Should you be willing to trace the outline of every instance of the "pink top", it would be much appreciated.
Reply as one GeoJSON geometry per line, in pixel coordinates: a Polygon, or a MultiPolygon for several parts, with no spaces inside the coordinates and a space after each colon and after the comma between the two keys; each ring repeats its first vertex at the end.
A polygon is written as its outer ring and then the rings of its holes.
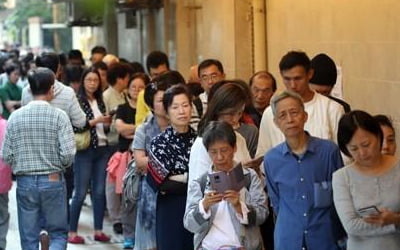
{"type": "MultiPolygon", "coordinates": [[[[11,167],[4,162],[2,158],[0,158],[0,193],[6,193],[11,189],[12,183],[12,176],[11,178],[12,172],[11,167]]],[[[2,145],[4,138],[6,130],[7,125],[7,121],[1,117],[0,118],[0,145],[2,145]]]]}

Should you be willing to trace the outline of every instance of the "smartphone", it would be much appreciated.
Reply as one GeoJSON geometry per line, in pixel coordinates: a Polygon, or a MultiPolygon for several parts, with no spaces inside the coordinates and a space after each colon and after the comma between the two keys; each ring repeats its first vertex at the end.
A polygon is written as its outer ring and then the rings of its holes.
{"type": "Polygon", "coordinates": [[[380,213],[380,212],[377,208],[376,206],[368,206],[370,207],[365,207],[357,210],[358,214],[362,217],[366,217],[372,215],[376,215],[380,213]]]}

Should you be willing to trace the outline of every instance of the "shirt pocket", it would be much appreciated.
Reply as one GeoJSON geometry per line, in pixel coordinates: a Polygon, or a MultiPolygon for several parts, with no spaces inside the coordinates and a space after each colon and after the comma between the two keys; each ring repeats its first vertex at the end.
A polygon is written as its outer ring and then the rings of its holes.
{"type": "Polygon", "coordinates": [[[314,182],[313,187],[314,185],[314,208],[324,208],[329,207],[332,205],[333,201],[332,182],[330,181],[323,181],[321,182],[314,182]]]}

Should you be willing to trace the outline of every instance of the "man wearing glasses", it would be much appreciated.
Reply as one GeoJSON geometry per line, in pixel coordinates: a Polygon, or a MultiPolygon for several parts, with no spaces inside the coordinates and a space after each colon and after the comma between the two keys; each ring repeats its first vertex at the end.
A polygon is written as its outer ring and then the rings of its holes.
{"type": "Polygon", "coordinates": [[[204,93],[200,94],[200,96],[199,97],[202,103],[203,107],[203,114],[206,112],[208,100],[208,94],[212,85],[213,85],[218,82],[225,79],[225,75],[223,67],[221,62],[215,59],[206,59],[199,64],[198,69],[198,73],[201,85],[204,90],[204,93]]]}

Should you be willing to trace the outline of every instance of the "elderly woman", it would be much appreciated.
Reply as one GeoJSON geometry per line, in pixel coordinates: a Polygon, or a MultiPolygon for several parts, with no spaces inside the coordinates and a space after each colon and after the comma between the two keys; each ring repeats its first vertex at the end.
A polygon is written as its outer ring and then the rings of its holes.
{"type": "Polygon", "coordinates": [[[175,85],[164,92],[163,101],[163,105],[170,122],[170,126],[162,133],[157,136],[152,140],[150,148],[147,181],[158,193],[157,199],[156,218],[156,229],[157,249],[161,250],[166,249],[182,250],[193,249],[193,235],[183,227],[183,217],[185,209],[187,189],[187,183],[189,156],[192,145],[196,137],[195,131],[190,126],[191,113],[192,104],[191,97],[187,89],[184,85],[175,85]]]}
{"type": "Polygon", "coordinates": [[[338,143],[342,152],[353,159],[352,163],[334,173],[333,178],[333,186],[334,202],[341,221],[348,235],[347,250],[371,250],[380,249],[391,250],[400,249],[400,239],[399,235],[400,217],[400,167],[399,160],[394,156],[382,154],[382,142],[383,138],[382,131],[377,121],[370,115],[363,111],[351,111],[343,116],[339,122],[338,137],[338,143]]]}
{"type": "MultiPolygon", "coordinates": [[[[253,169],[238,166],[243,173],[244,185],[238,190],[229,189],[222,192],[216,192],[210,185],[210,177],[206,175],[202,176],[190,183],[188,191],[188,199],[185,212],[184,223],[186,228],[195,234],[194,241],[195,249],[220,249],[225,246],[231,249],[263,249],[259,226],[265,219],[268,214],[267,199],[261,181],[253,169]]],[[[208,124],[203,134],[203,142],[212,161],[213,165],[208,173],[214,173],[219,171],[228,172],[234,169],[237,164],[234,162],[233,157],[236,150],[236,135],[231,125],[225,122],[213,121],[208,124]]]]}

